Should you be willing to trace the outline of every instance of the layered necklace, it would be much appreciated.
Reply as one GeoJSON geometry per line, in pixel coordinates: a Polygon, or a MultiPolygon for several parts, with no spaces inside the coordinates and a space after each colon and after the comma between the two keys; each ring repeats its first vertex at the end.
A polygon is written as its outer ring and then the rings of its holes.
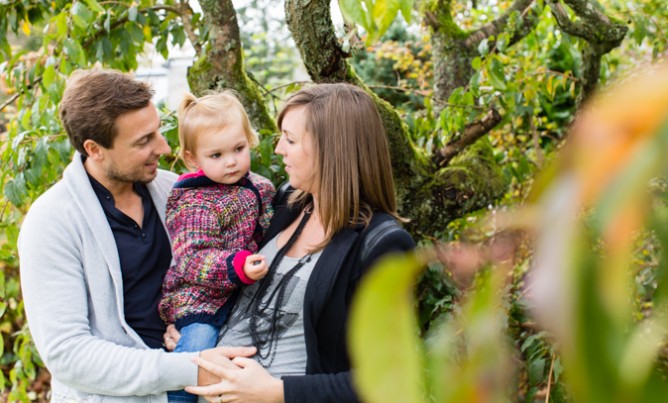
{"type": "Polygon", "coordinates": [[[307,254],[299,259],[297,263],[282,276],[266,300],[262,298],[270,287],[275,277],[277,270],[285,255],[291,248],[299,237],[311,215],[311,211],[305,211],[303,216],[294,232],[284,246],[280,248],[271,263],[266,276],[261,280],[249,307],[250,319],[249,329],[253,344],[257,349],[257,358],[264,367],[270,367],[274,360],[276,352],[279,312],[283,305],[288,284],[302,266],[311,261],[311,254],[307,254]],[[266,317],[265,313],[273,309],[268,331],[262,333],[259,329],[259,322],[266,317]]]}

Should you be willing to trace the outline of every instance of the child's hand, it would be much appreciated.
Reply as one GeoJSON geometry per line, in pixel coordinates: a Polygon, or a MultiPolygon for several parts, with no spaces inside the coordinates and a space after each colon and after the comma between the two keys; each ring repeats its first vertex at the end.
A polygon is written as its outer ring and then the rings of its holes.
{"type": "Polygon", "coordinates": [[[247,277],[255,281],[259,280],[265,276],[268,270],[268,266],[263,255],[255,254],[247,257],[244,267],[244,272],[247,277]]]}

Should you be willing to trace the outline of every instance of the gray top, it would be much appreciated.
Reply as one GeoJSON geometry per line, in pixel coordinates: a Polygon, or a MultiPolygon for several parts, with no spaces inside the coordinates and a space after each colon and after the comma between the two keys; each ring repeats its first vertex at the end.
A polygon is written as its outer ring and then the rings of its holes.
{"type": "MultiPolygon", "coordinates": [[[[259,352],[254,358],[259,362],[274,376],[279,377],[289,375],[304,375],[306,366],[306,352],[303,322],[303,306],[306,287],[309,278],[321,252],[303,257],[305,263],[287,283],[285,297],[278,311],[277,330],[273,338],[262,345],[259,352]]],[[[228,320],[221,330],[221,339],[218,345],[231,346],[253,346],[250,330],[250,307],[255,297],[261,280],[252,285],[242,288],[242,292],[228,320]]],[[[271,284],[264,295],[260,307],[264,308],[269,298],[274,292],[279,282],[289,270],[293,268],[299,262],[300,258],[285,256],[277,268],[271,284]]],[[[258,331],[261,340],[267,340],[269,336],[269,326],[274,310],[276,299],[273,299],[267,308],[261,312],[257,321],[258,331]]],[[[271,262],[277,254],[277,237],[273,237],[259,252],[265,256],[267,261],[271,262]]]]}

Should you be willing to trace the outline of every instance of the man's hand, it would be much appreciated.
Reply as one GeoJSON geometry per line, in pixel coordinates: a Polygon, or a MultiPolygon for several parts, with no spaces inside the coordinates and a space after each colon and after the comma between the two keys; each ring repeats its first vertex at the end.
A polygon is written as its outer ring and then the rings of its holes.
{"type": "MultiPolygon", "coordinates": [[[[200,352],[200,357],[205,360],[221,367],[235,370],[240,368],[231,361],[231,360],[237,357],[250,357],[256,353],[256,347],[216,347],[216,348],[204,350],[200,352]]],[[[198,385],[201,386],[209,385],[220,382],[220,377],[208,371],[200,366],[198,370],[198,385]]]]}

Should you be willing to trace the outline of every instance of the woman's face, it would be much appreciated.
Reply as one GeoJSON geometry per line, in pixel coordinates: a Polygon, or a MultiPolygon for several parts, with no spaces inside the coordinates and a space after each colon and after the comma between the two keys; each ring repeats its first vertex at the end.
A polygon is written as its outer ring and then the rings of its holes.
{"type": "Polygon", "coordinates": [[[316,172],[315,155],[312,137],[305,129],[306,117],[306,107],[298,107],[289,110],[283,117],[281,128],[281,135],[275,150],[276,154],[283,156],[283,160],[290,184],[294,188],[311,193],[314,193],[316,189],[315,182],[316,172]]]}

